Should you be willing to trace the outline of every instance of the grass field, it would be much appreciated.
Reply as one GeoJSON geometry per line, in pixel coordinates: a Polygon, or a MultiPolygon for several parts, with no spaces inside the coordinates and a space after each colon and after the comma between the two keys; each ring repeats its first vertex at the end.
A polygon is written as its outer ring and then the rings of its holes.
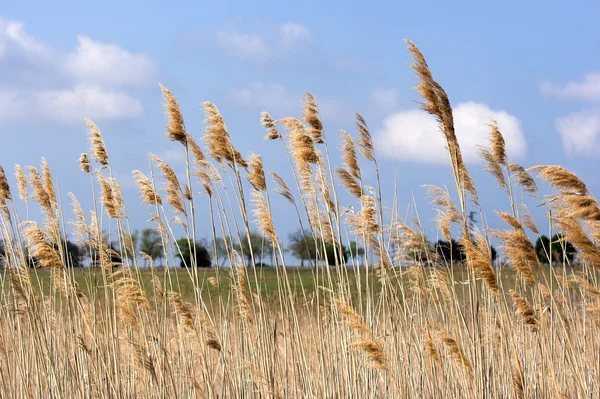
{"type": "MultiPolygon", "coordinates": [[[[90,149],[79,158],[79,167],[90,179],[93,209],[84,211],[76,197],[71,194],[72,210],[57,193],[50,167],[44,160],[41,168],[16,166],[17,188],[12,191],[4,170],[0,167],[0,234],[4,247],[0,309],[0,397],[13,398],[491,398],[596,398],[600,390],[600,206],[581,178],[559,166],[524,167],[508,161],[503,135],[494,121],[489,124],[489,146],[480,150],[485,166],[510,205],[505,212],[486,213],[459,147],[450,99],[437,81],[418,48],[408,41],[424,110],[435,116],[446,145],[455,188],[427,187],[436,211],[439,236],[460,246],[466,260],[460,266],[444,259],[426,239],[418,217],[406,222],[395,211],[404,207],[384,208],[378,164],[369,128],[363,116],[356,114],[356,135],[341,133],[341,168],[331,167],[335,141],[324,131],[315,97],[305,94],[301,118],[274,119],[266,112],[261,115],[269,152],[277,148],[288,157],[293,179],[287,182],[274,172],[268,182],[262,158],[255,153],[247,157],[238,151],[215,104],[203,103],[205,131],[200,143],[187,131],[176,97],[162,85],[167,121],[166,137],[185,153],[185,174],[179,175],[160,158],[151,154],[149,172],[132,171],[151,221],[160,256],[136,250],[119,182],[113,175],[112,160],[99,127],[88,120],[90,149]],[[314,264],[332,265],[312,269],[290,268],[270,210],[274,195],[282,197],[304,233],[303,246],[314,264]],[[543,255],[552,260],[553,246],[566,247],[565,240],[577,249],[577,267],[564,255],[550,267],[542,266],[533,242],[542,235],[527,208],[543,204],[552,231],[561,232],[563,239],[542,245],[543,255]],[[195,225],[210,221],[215,241],[221,237],[229,268],[217,271],[198,268],[195,225]],[[247,267],[245,259],[257,258],[250,236],[255,230],[270,249],[275,267],[247,267]],[[75,269],[65,243],[68,229],[97,268],[75,269]],[[502,220],[504,229],[473,229],[469,210],[502,220]],[[154,258],[174,260],[179,256],[191,266],[189,270],[142,268],[140,260],[152,266],[154,258]],[[364,248],[359,267],[348,265],[342,255],[352,241],[364,248]],[[26,220],[14,204],[20,200],[43,213],[43,220],[26,220]],[[495,267],[490,242],[497,239],[506,266],[495,267]],[[345,189],[356,210],[344,212],[337,197],[345,189]],[[552,193],[550,200],[541,194],[537,184],[547,184],[552,193]],[[371,169],[370,180],[361,168],[366,163],[371,169]],[[103,227],[112,226],[108,240],[103,227]]],[[[70,183],[61,181],[62,193],[70,183]]],[[[215,243],[213,260],[219,252],[215,243]]]]}

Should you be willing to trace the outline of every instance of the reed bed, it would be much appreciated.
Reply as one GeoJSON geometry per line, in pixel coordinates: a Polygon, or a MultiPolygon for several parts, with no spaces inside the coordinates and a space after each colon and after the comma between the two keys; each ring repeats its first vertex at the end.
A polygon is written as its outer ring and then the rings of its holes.
{"type": "Polygon", "coordinates": [[[446,141],[454,188],[427,187],[438,214],[439,236],[458,239],[468,259],[460,264],[441,258],[426,240],[418,216],[407,222],[397,214],[398,205],[384,207],[376,153],[367,121],[356,114],[356,135],[341,134],[341,168],[328,147],[337,139],[325,133],[315,97],[305,95],[301,118],[274,119],[266,112],[261,115],[268,151],[283,151],[288,158],[294,180],[284,181],[278,173],[266,174],[268,159],[240,154],[216,105],[204,102],[205,132],[201,141],[188,132],[175,95],[162,85],[166,116],[166,137],[185,151],[185,174],[179,176],[166,162],[151,154],[147,172],[133,171],[143,203],[160,238],[167,265],[184,249],[174,241],[181,230],[192,248],[198,223],[209,223],[214,237],[225,237],[228,267],[218,268],[210,278],[203,277],[192,260],[185,272],[155,267],[147,254],[133,254],[132,233],[119,183],[111,171],[114,161],[98,126],[88,120],[90,147],[79,159],[80,172],[89,175],[93,209],[84,211],[72,193],[70,207],[60,195],[47,162],[41,168],[16,166],[17,190],[9,186],[4,169],[0,169],[0,231],[5,250],[0,301],[0,396],[8,398],[167,398],[391,398],[517,398],[598,397],[600,393],[600,289],[597,281],[600,264],[600,207],[581,179],[559,166],[538,166],[527,169],[508,160],[501,130],[490,120],[489,146],[480,150],[486,166],[511,205],[496,215],[506,223],[505,230],[473,229],[467,216],[470,208],[486,215],[455,135],[451,103],[441,85],[436,81],[419,49],[408,41],[424,110],[435,116],[446,141]],[[298,288],[298,281],[270,212],[276,195],[295,212],[300,229],[314,239],[311,288],[298,288]],[[565,261],[542,268],[530,238],[540,235],[524,200],[546,206],[550,228],[561,234],[579,250],[577,268],[565,261]],[[257,227],[274,253],[275,289],[265,291],[260,268],[245,266],[246,255],[233,242],[247,240],[257,227]],[[82,288],[64,246],[66,232],[73,232],[96,267],[82,288]],[[359,262],[348,262],[335,249],[353,239],[367,249],[359,262]],[[492,238],[499,239],[510,273],[493,264],[489,244],[492,238]],[[41,210],[44,221],[29,220],[17,212],[16,200],[41,210]],[[343,189],[355,200],[355,211],[343,210],[338,199],[343,189]],[[51,289],[40,290],[40,274],[33,263],[51,278],[51,289]],[[374,181],[367,181],[360,167],[374,169],[374,181]],[[547,184],[552,192],[550,201],[537,188],[547,184]],[[197,208],[198,195],[204,195],[208,207],[197,208]],[[114,247],[102,232],[109,226],[114,247]],[[148,270],[141,267],[141,258],[150,264],[148,270]],[[193,287],[184,297],[181,286],[193,287]]]}

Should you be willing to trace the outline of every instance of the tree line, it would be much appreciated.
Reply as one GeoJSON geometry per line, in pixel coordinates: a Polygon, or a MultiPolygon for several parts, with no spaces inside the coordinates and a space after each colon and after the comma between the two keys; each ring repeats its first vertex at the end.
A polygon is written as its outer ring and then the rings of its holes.
{"type": "MultiPolygon", "coordinates": [[[[179,238],[175,244],[175,251],[180,267],[188,267],[193,264],[199,267],[224,266],[232,258],[232,250],[244,255],[243,263],[247,265],[265,266],[270,264],[273,253],[271,243],[263,236],[256,232],[250,232],[249,237],[242,236],[240,241],[218,237],[211,243],[205,240],[200,240],[193,243],[186,238],[179,238]]],[[[310,235],[298,231],[289,235],[289,245],[286,251],[299,260],[301,266],[317,266],[315,262],[332,265],[342,260],[347,261],[351,258],[360,261],[365,252],[354,240],[347,246],[341,245],[337,247],[331,244],[316,240],[310,235]]],[[[558,233],[550,238],[544,235],[540,236],[535,243],[535,251],[541,263],[549,264],[551,259],[555,264],[567,261],[572,264],[578,251],[558,233]]],[[[163,266],[163,239],[156,230],[148,228],[140,232],[135,230],[132,235],[132,244],[135,255],[143,251],[156,266],[163,266]]],[[[71,267],[81,267],[87,264],[93,265],[94,254],[87,253],[81,246],[70,240],[64,240],[61,245],[54,245],[71,267]]],[[[438,240],[432,246],[438,257],[447,262],[464,262],[466,258],[463,248],[457,241],[438,240]]],[[[108,244],[114,255],[113,262],[117,264],[122,262],[118,244],[113,242],[108,244]]],[[[493,263],[497,257],[497,252],[494,246],[489,246],[493,263]]],[[[414,254],[414,260],[425,260],[425,254],[414,254]]],[[[30,267],[36,266],[36,258],[29,258],[30,267]]],[[[4,258],[4,249],[0,241],[0,258],[4,258]]],[[[133,257],[134,255],[125,251],[125,256],[133,257]]],[[[144,259],[144,266],[148,267],[148,260],[144,259]]]]}

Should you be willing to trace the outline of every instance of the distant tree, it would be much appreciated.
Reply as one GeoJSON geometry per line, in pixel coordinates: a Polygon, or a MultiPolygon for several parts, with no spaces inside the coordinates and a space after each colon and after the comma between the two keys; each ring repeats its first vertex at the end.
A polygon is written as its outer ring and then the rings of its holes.
{"type": "Polygon", "coordinates": [[[195,251],[193,246],[190,246],[190,243],[187,238],[179,238],[176,243],[177,247],[175,251],[176,256],[180,259],[180,267],[191,267],[194,265],[197,267],[211,267],[211,258],[210,253],[204,242],[197,241],[195,244],[195,251]],[[192,261],[194,254],[195,253],[195,261],[192,261]]]}
{"type": "MultiPolygon", "coordinates": [[[[216,249],[216,256],[215,263],[218,259],[218,266],[223,266],[229,259],[231,247],[228,251],[228,246],[232,245],[233,241],[231,238],[216,237],[213,242],[211,249],[216,249]]],[[[234,247],[238,244],[234,244],[233,243],[234,247]]]]}
{"type": "Polygon", "coordinates": [[[346,249],[345,254],[346,258],[351,257],[359,261],[359,263],[362,256],[365,252],[363,247],[358,246],[358,243],[355,241],[351,241],[349,244],[348,248],[346,249]]]}
{"type": "Polygon", "coordinates": [[[577,253],[577,250],[571,242],[566,241],[561,233],[557,233],[552,238],[552,250],[555,260],[562,263],[566,258],[569,262],[573,262],[577,253]]]}
{"type": "Polygon", "coordinates": [[[495,261],[497,258],[497,251],[494,246],[490,246],[490,250],[491,254],[492,262],[496,262],[495,261]]]}
{"type": "Polygon", "coordinates": [[[465,260],[465,255],[462,246],[456,241],[452,239],[450,242],[443,240],[438,240],[434,245],[436,252],[443,260],[448,262],[453,261],[461,262],[465,260]]]}
{"type": "MultiPolygon", "coordinates": [[[[142,231],[140,241],[140,250],[148,255],[154,262],[158,259],[163,258],[163,254],[162,239],[159,232],[156,229],[147,228],[142,231]]],[[[146,261],[145,262],[145,266],[147,266],[146,261]]]]}
{"type": "Polygon", "coordinates": [[[72,267],[82,267],[84,261],[86,257],[86,253],[84,248],[73,242],[66,239],[63,243],[64,258],[67,260],[67,264],[72,267]]]}
{"type": "Polygon", "coordinates": [[[272,246],[270,241],[258,232],[249,232],[250,240],[248,240],[245,234],[241,233],[241,243],[237,245],[237,250],[242,252],[247,261],[247,265],[251,266],[258,257],[258,265],[264,265],[264,258],[270,256],[272,253],[272,246]],[[252,259],[253,255],[255,259],[252,259]]]}
{"type": "Polygon", "coordinates": [[[289,235],[290,245],[289,250],[292,254],[296,258],[300,259],[301,263],[300,267],[304,267],[304,261],[316,260],[317,254],[317,249],[315,243],[315,241],[313,237],[305,234],[300,230],[297,231],[289,235]]]}
{"type": "Polygon", "coordinates": [[[553,262],[562,263],[565,259],[572,263],[577,253],[576,248],[569,242],[565,240],[561,233],[553,235],[551,241],[547,236],[543,235],[538,238],[535,245],[536,253],[541,263],[549,264],[548,253],[551,249],[551,257],[553,262]]]}
{"type": "Polygon", "coordinates": [[[291,253],[301,261],[301,267],[304,266],[304,260],[311,260],[316,263],[319,258],[325,260],[325,256],[329,265],[335,265],[337,259],[338,262],[342,260],[346,261],[350,251],[345,246],[335,247],[329,243],[325,243],[325,253],[323,253],[323,243],[320,241],[315,241],[313,237],[302,233],[302,231],[298,231],[289,235],[290,245],[289,249],[291,253]]]}
{"type": "Polygon", "coordinates": [[[536,240],[535,249],[537,256],[541,263],[545,264],[549,264],[548,252],[550,251],[550,240],[547,236],[543,235],[536,240]]]}

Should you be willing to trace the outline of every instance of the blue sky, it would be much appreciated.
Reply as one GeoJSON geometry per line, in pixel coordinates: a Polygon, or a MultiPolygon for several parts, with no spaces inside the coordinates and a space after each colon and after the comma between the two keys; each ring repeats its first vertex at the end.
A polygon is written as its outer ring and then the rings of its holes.
{"type": "MultiPolygon", "coordinates": [[[[440,135],[429,117],[417,110],[414,73],[408,68],[410,58],[403,40],[413,40],[425,55],[436,79],[445,87],[454,106],[458,136],[480,192],[482,204],[492,227],[500,227],[492,211],[507,208],[507,199],[480,167],[475,154],[476,143],[485,142],[487,117],[495,117],[506,137],[510,159],[527,167],[539,164],[560,164],[580,175],[594,193],[600,192],[599,162],[600,146],[600,2],[527,1],[381,2],[358,5],[345,2],[232,2],[222,3],[137,1],[119,2],[5,2],[0,13],[0,163],[12,174],[12,164],[39,165],[42,155],[47,158],[64,195],[71,190],[90,208],[88,181],[78,170],[76,160],[87,148],[85,117],[93,119],[103,132],[116,173],[124,189],[132,224],[139,228],[147,227],[148,210],[142,208],[130,174],[133,169],[148,170],[148,152],[156,153],[177,168],[181,166],[181,147],[162,138],[165,124],[158,81],[168,87],[180,102],[189,131],[198,139],[202,133],[200,103],[212,100],[222,112],[235,145],[244,154],[255,152],[264,155],[265,167],[280,172],[287,168],[287,161],[279,145],[261,140],[264,133],[259,121],[260,112],[267,109],[275,118],[299,115],[302,92],[311,91],[320,104],[329,143],[337,142],[338,128],[354,133],[353,114],[356,110],[365,116],[374,135],[383,173],[384,197],[391,199],[395,185],[399,194],[400,214],[411,215],[413,193],[425,223],[435,217],[421,184],[452,185],[440,135]]],[[[284,236],[296,227],[283,200],[273,209],[277,227],[284,236]]],[[[207,219],[199,225],[200,234],[208,236],[207,219]]],[[[280,173],[291,182],[290,173],[280,173]]],[[[344,195],[343,204],[351,203],[344,195]]]]}

